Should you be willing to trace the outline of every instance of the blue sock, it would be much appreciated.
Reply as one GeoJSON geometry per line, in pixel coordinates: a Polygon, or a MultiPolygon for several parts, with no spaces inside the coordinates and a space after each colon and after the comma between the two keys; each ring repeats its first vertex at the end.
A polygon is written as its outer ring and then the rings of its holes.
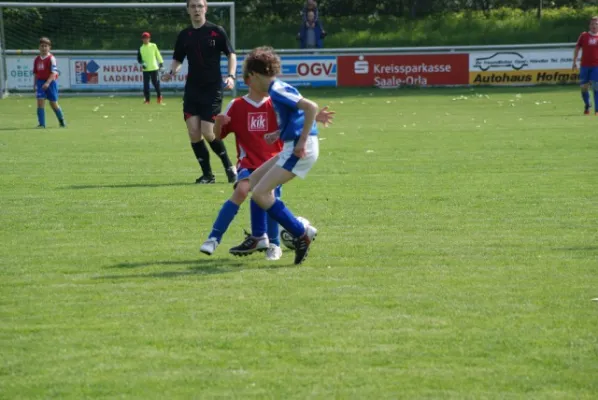
{"type": "MultiPolygon", "coordinates": [[[[267,231],[269,239],[269,242],[274,244],[280,246],[279,224],[268,215],[267,222],[267,231]]],[[[280,200],[281,195],[281,191],[282,187],[278,186],[275,190],[275,197],[280,200]]]]}
{"type": "Polygon", "coordinates": [[[217,239],[220,244],[222,237],[226,231],[236,215],[240,207],[230,200],[227,200],[223,205],[220,210],[217,218],[214,223],[213,228],[209,236],[217,239]]]}
{"type": "Polygon", "coordinates": [[[305,228],[302,223],[298,220],[284,204],[280,199],[276,199],[275,203],[273,204],[271,208],[267,210],[268,215],[277,222],[290,233],[295,237],[301,237],[305,232],[305,228]]]}
{"type": "Polygon", "coordinates": [[[269,240],[269,242],[278,246],[280,246],[279,224],[269,216],[267,218],[267,232],[269,240]]]}
{"type": "Polygon", "coordinates": [[[43,108],[37,108],[37,113],[38,121],[39,125],[44,126],[45,126],[45,109],[43,108]]]}
{"type": "Polygon", "coordinates": [[[267,227],[267,215],[265,211],[252,199],[250,202],[250,208],[251,226],[252,236],[257,237],[261,237],[266,233],[267,227]]]}
{"type": "Polygon", "coordinates": [[[595,112],[598,112],[598,89],[594,90],[594,102],[595,112]]]}
{"type": "Polygon", "coordinates": [[[590,95],[589,91],[582,91],[582,97],[586,108],[589,108],[590,106],[590,95]]]}
{"type": "Polygon", "coordinates": [[[64,116],[61,108],[59,106],[58,108],[54,110],[54,111],[59,122],[64,122],[64,116]]]}

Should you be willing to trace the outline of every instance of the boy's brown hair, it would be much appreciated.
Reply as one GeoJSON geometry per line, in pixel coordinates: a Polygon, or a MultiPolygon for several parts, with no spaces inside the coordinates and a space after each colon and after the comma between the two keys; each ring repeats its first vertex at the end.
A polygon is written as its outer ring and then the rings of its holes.
{"type": "Polygon", "coordinates": [[[267,46],[264,46],[253,49],[247,56],[244,65],[244,74],[255,73],[271,77],[273,77],[279,74],[281,70],[281,60],[272,47],[267,46]]]}
{"type": "Polygon", "coordinates": [[[51,42],[49,38],[47,37],[41,37],[39,40],[39,44],[46,44],[50,46],[51,46],[51,42]]]}

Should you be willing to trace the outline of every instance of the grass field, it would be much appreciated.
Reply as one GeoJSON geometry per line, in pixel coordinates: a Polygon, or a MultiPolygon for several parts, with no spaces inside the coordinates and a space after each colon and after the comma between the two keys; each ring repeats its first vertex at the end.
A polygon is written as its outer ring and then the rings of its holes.
{"type": "MultiPolygon", "coordinates": [[[[210,258],[197,252],[222,202],[230,195],[230,184],[201,186],[191,183],[200,175],[186,137],[179,98],[167,98],[166,106],[142,106],[140,97],[65,98],[61,101],[70,126],[61,130],[48,110],[48,130],[36,130],[35,101],[30,97],[14,97],[0,101],[1,228],[0,305],[0,399],[51,398],[69,399],[98,398],[380,399],[385,398],[592,399],[598,392],[598,295],[598,117],[582,117],[578,88],[558,88],[407,90],[321,90],[304,92],[338,112],[334,126],[321,132],[321,158],[306,181],[293,181],[283,191],[288,205],[319,228],[319,236],[305,265],[295,268],[290,251],[280,262],[268,263],[262,255],[240,259],[228,255],[227,249],[243,239],[242,228],[249,226],[247,207],[243,208],[216,254],[210,258]]],[[[220,182],[224,182],[223,170],[212,153],[212,162],[220,182]]]]}

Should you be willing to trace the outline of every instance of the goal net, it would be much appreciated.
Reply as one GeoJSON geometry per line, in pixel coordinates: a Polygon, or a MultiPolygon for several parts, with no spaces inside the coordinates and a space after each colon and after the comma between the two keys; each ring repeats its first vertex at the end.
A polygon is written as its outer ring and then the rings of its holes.
{"type": "MultiPolygon", "coordinates": [[[[27,89],[31,88],[33,60],[37,53],[39,38],[45,36],[52,40],[52,51],[58,59],[61,76],[61,88],[72,86],[73,90],[78,90],[75,64],[79,61],[94,61],[88,72],[92,78],[97,71],[92,71],[100,66],[100,58],[118,70],[126,70],[135,66],[137,50],[141,44],[141,32],[150,32],[154,43],[160,48],[167,68],[178,32],[190,24],[185,1],[174,3],[51,3],[22,1],[18,2],[0,2],[0,94],[9,90],[19,90],[21,84],[25,84],[27,89]],[[62,78],[68,74],[69,85],[62,78]],[[128,59],[131,65],[124,63],[128,59]]],[[[236,38],[234,2],[209,2],[207,19],[226,28],[234,47],[236,38]]],[[[114,82],[114,90],[118,90],[118,82],[114,82]]],[[[133,85],[119,85],[126,89],[133,85]]],[[[97,89],[103,89],[98,82],[97,89]]],[[[78,62],[79,69],[84,65],[78,62]]],[[[131,77],[119,77],[126,80],[131,77]]]]}

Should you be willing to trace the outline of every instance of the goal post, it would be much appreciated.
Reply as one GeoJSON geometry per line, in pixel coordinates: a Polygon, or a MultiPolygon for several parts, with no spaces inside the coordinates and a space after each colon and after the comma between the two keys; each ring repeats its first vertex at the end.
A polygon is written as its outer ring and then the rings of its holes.
{"type": "MultiPolygon", "coordinates": [[[[141,33],[148,30],[152,35],[152,41],[157,43],[165,59],[165,69],[168,67],[178,32],[190,25],[190,20],[186,10],[186,0],[177,2],[161,3],[127,3],[105,2],[79,3],[27,2],[0,2],[0,96],[11,90],[23,90],[31,87],[33,59],[38,52],[37,48],[39,36],[48,36],[52,41],[53,53],[57,55],[60,73],[74,70],[72,63],[77,56],[87,55],[90,59],[106,57],[106,59],[119,57],[123,62],[123,68],[131,68],[137,62],[124,65],[124,60],[136,60],[137,50],[141,44],[141,33]],[[22,84],[22,88],[13,87],[22,84]]],[[[208,2],[208,20],[224,27],[229,34],[232,46],[236,49],[236,37],[235,2],[208,2]]],[[[72,85],[72,91],[78,91],[76,85],[72,85]]],[[[169,85],[165,84],[165,90],[169,89],[169,85]]]]}

